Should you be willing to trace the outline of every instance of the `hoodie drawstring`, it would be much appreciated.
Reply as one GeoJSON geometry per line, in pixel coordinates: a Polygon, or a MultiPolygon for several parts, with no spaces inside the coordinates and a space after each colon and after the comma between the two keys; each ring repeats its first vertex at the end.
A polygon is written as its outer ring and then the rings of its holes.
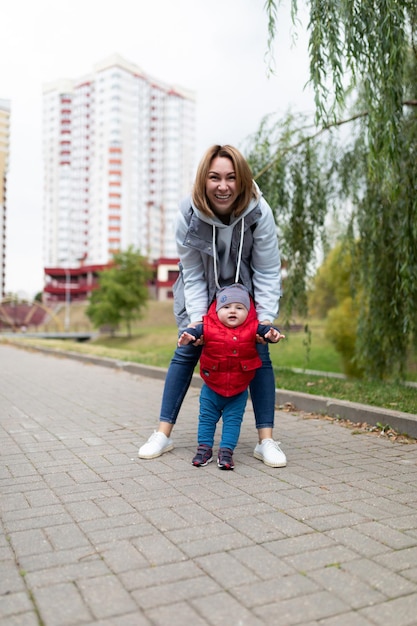
{"type": "Polygon", "coordinates": [[[238,256],[236,274],[235,279],[235,283],[239,283],[240,268],[242,256],[243,247],[244,233],[244,217],[242,217],[241,222],[241,227],[240,242],[238,256]]]}
{"type": "Polygon", "coordinates": [[[213,254],[214,270],[214,274],[215,282],[217,290],[219,290],[220,286],[218,281],[217,262],[216,238],[216,228],[214,224],[213,223],[212,230],[212,242],[213,254]]]}
{"type": "MultiPolygon", "coordinates": [[[[235,278],[235,283],[239,282],[240,269],[242,256],[244,236],[244,216],[241,219],[241,225],[240,240],[238,254],[237,264],[235,278]]],[[[216,229],[215,224],[213,224],[212,235],[213,254],[215,283],[218,290],[221,288],[218,279],[217,261],[216,238],[216,229]]]]}

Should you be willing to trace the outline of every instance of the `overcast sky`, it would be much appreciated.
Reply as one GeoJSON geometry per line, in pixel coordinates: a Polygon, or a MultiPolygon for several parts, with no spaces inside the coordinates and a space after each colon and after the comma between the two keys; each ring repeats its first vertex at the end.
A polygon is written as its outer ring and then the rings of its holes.
{"type": "Polygon", "coordinates": [[[42,240],[42,158],[41,145],[42,85],[60,78],[78,78],[92,71],[94,65],[114,53],[139,66],[148,74],[169,84],[178,85],[195,92],[197,102],[197,160],[212,143],[229,143],[241,147],[247,137],[256,131],[262,118],[272,112],[285,113],[290,108],[295,111],[311,111],[313,104],[311,89],[304,89],[308,78],[307,38],[301,26],[295,30],[291,23],[288,0],[280,10],[278,36],[274,44],[275,74],[269,75],[266,59],[267,47],[267,18],[264,8],[265,0],[64,0],[0,0],[1,21],[0,54],[0,98],[11,100],[11,129],[7,208],[6,291],[32,297],[43,288],[42,240]]]}

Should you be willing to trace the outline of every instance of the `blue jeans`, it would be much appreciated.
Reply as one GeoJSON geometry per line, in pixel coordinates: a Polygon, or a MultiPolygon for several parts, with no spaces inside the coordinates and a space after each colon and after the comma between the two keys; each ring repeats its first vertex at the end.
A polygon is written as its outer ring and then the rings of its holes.
{"type": "MultiPolygon", "coordinates": [[[[163,394],[160,417],[160,421],[175,424],[184,398],[189,387],[195,367],[198,362],[202,348],[189,345],[177,348],[171,361],[167,374],[163,394]]],[[[256,370],[256,374],[250,385],[250,393],[255,415],[256,428],[273,428],[274,424],[275,402],[275,380],[272,365],[269,354],[268,344],[257,344],[258,353],[262,361],[262,367],[256,370]]]]}
{"type": "Polygon", "coordinates": [[[248,396],[247,390],[230,397],[222,396],[214,391],[204,383],[200,395],[200,409],[198,431],[198,444],[205,444],[212,448],[213,446],[216,426],[221,417],[223,422],[221,439],[219,447],[234,450],[237,444],[239,437],[244,413],[248,396]]]}

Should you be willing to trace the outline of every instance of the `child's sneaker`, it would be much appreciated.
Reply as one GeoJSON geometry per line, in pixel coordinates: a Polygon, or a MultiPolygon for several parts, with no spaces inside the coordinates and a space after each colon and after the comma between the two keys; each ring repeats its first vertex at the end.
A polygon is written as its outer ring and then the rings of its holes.
{"type": "Polygon", "coordinates": [[[234,470],[233,454],[233,450],[226,448],[219,448],[218,455],[217,466],[222,470],[234,470]]]}
{"type": "Polygon", "coordinates": [[[213,460],[212,455],[212,448],[205,444],[200,444],[198,447],[197,452],[192,461],[192,464],[197,467],[204,467],[213,460]]]}

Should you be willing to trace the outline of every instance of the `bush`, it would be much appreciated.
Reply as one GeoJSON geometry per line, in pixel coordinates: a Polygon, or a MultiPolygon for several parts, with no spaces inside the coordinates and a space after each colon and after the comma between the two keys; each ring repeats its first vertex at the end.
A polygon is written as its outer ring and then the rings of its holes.
{"type": "Polygon", "coordinates": [[[346,297],[338,306],[331,309],[328,313],[326,324],[326,337],[331,341],[342,358],[343,370],[346,375],[351,377],[360,378],[363,376],[363,371],[356,361],[355,354],[355,347],[357,335],[356,331],[358,322],[358,312],[352,297],[346,297]]]}

